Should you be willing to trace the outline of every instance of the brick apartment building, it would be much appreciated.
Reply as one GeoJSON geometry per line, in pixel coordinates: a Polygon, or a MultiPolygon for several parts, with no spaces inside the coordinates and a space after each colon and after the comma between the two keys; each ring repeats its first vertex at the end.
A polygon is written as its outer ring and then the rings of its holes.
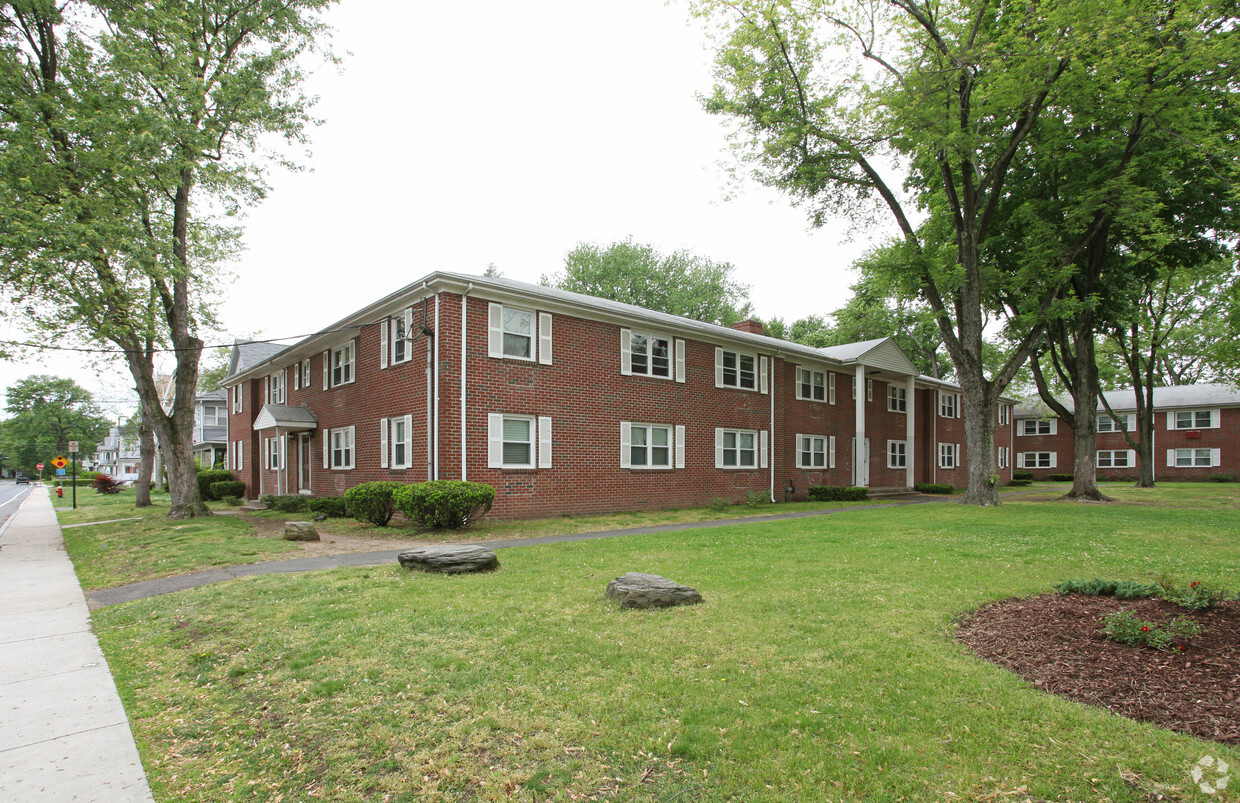
{"type": "MultiPolygon", "coordinates": [[[[1153,451],[1155,480],[1200,481],[1221,473],[1240,479],[1240,389],[1220,384],[1155,387],[1153,398],[1153,451]]],[[[1031,472],[1037,480],[1054,473],[1071,473],[1073,468],[1073,435],[1069,426],[1042,407],[1017,407],[1011,445],[1017,469],[1031,472]]],[[[1126,443],[1122,430],[1136,433],[1136,406],[1133,390],[1106,391],[1105,396],[1116,416],[1107,414],[1101,400],[1099,404],[1096,462],[1099,479],[1135,479],[1138,474],[1137,454],[1126,443]]]]}
{"type": "MultiPolygon", "coordinates": [[[[286,349],[238,343],[228,379],[229,467],[251,497],[266,493],[335,496],[360,483],[375,480],[463,479],[491,484],[498,491],[493,515],[511,518],[705,505],[720,497],[735,502],[753,490],[777,499],[804,499],[811,484],[905,488],[924,481],[965,485],[965,444],[959,388],[922,375],[890,338],[820,350],[764,336],[751,321],[728,328],[569,292],[498,278],[434,273],[286,349]]],[[[1011,475],[1012,408],[1007,399],[996,408],[996,456],[1003,481],[1011,475]]]]}

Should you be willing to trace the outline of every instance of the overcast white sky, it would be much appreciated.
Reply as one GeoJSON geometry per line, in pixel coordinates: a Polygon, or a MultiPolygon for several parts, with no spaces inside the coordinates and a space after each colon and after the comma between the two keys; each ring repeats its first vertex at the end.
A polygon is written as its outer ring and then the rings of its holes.
{"type": "MultiPolygon", "coordinates": [[[[492,262],[508,278],[532,282],[559,269],[565,253],[582,240],[607,244],[630,236],[666,251],[682,248],[735,266],[759,316],[793,318],[830,313],[848,298],[849,265],[869,244],[871,232],[851,232],[846,223],[811,232],[805,215],[780,194],[748,183],[727,197],[725,122],[704,113],[697,97],[711,86],[710,51],[684,4],[650,0],[480,0],[469,3],[344,1],[328,15],[344,65],[315,72],[309,89],[320,96],[307,173],[273,173],[271,196],[247,216],[246,251],[219,309],[228,335],[278,337],[310,333],[436,269],[479,274],[492,262]]],[[[105,400],[129,399],[131,383],[123,367],[99,376],[75,358],[44,354],[0,366],[0,388],[34,372],[71,376],[105,400]]],[[[22,339],[8,324],[0,327],[0,339],[22,339]]]]}

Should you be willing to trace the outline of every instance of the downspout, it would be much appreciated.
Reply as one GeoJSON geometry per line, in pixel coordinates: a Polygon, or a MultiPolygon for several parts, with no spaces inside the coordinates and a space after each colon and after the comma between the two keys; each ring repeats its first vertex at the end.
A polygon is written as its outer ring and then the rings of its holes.
{"type": "Polygon", "coordinates": [[[937,435],[937,420],[941,407],[943,390],[935,390],[935,395],[934,404],[931,412],[932,416],[932,442],[930,448],[933,455],[931,483],[937,483],[938,446],[937,435]]]}
{"type": "Polygon", "coordinates": [[[439,341],[438,334],[440,327],[440,292],[435,293],[435,319],[436,323],[435,330],[436,334],[433,344],[433,352],[434,353],[432,379],[434,408],[433,423],[432,468],[432,480],[439,480],[439,421],[438,410],[440,401],[439,394],[439,341]]]}
{"type": "Polygon", "coordinates": [[[468,296],[474,286],[471,281],[462,294],[460,324],[461,353],[460,362],[460,476],[462,481],[467,481],[468,456],[466,430],[467,394],[466,390],[467,366],[467,308],[468,296]]]}
{"type": "Polygon", "coordinates": [[[769,378],[769,384],[768,389],[770,397],[770,421],[769,425],[770,433],[768,437],[768,453],[767,457],[769,470],[769,501],[775,503],[775,373],[775,362],[778,351],[776,355],[772,355],[770,368],[768,372],[769,378]]]}

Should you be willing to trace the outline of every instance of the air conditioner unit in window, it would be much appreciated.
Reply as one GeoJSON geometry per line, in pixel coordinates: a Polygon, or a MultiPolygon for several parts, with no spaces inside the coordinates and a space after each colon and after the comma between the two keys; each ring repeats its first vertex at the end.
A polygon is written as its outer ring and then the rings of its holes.
{"type": "Polygon", "coordinates": [[[1199,430],[1189,430],[1185,432],[1186,439],[1200,439],[1202,436],[1202,432],[1199,430]]]}

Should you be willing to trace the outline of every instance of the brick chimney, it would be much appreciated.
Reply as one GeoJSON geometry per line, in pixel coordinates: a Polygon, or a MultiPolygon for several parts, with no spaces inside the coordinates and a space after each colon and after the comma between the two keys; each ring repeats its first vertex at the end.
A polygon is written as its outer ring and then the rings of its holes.
{"type": "Polygon", "coordinates": [[[731,328],[750,333],[761,335],[765,334],[763,326],[760,322],[752,319],[747,319],[733,324],[731,328]]]}

